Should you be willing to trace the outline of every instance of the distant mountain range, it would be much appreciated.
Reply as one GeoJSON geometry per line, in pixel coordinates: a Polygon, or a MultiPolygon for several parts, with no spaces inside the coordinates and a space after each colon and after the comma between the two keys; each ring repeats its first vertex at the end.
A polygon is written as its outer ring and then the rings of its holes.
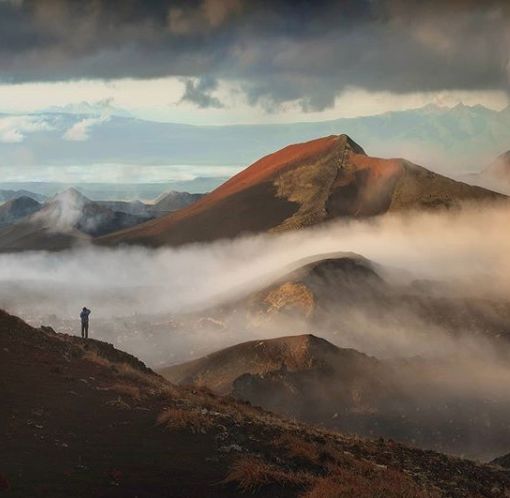
{"type": "Polygon", "coordinates": [[[158,183],[130,183],[120,182],[98,183],[62,182],[0,182],[0,203],[22,195],[29,196],[41,202],[69,188],[75,188],[88,198],[94,201],[127,201],[138,200],[152,203],[162,196],[171,191],[188,192],[192,194],[208,192],[219,186],[229,178],[218,175],[218,177],[198,177],[190,180],[174,181],[158,183]]]}
{"type": "Polygon", "coordinates": [[[61,192],[44,203],[40,203],[28,195],[16,197],[0,205],[0,251],[35,250],[41,249],[52,250],[64,249],[76,244],[83,243],[92,238],[130,227],[187,206],[197,200],[202,195],[171,191],[164,195],[155,204],[145,204],[140,201],[92,201],[73,187],[61,192]]]}
{"type": "Polygon", "coordinates": [[[193,204],[203,197],[204,194],[191,194],[187,192],[170,191],[159,196],[156,201],[152,206],[153,210],[160,214],[173,212],[193,204]]]}
{"type": "MultiPolygon", "coordinates": [[[[14,134],[6,134],[2,144],[0,136],[0,166],[24,167],[28,164],[55,166],[102,164],[134,164],[139,166],[168,165],[169,177],[172,165],[192,165],[206,167],[209,174],[217,166],[239,168],[272,151],[291,143],[301,142],[333,134],[346,133],[364,145],[370,154],[385,157],[403,157],[434,170],[452,175],[478,171],[510,146],[510,107],[498,112],[481,106],[458,105],[452,108],[430,105],[417,109],[386,113],[379,115],[310,123],[214,126],[196,126],[172,123],[153,122],[121,115],[105,106],[105,119],[89,120],[100,110],[82,105],[68,109],[52,109],[48,112],[24,116],[20,123],[19,116],[1,115],[0,119],[11,120],[14,134]],[[76,140],[69,140],[68,130],[79,123],[86,128],[86,132],[76,140]],[[24,129],[22,123],[33,120],[37,125],[24,129]]],[[[216,176],[199,172],[198,176],[216,176]]]]}
{"type": "Polygon", "coordinates": [[[43,202],[47,200],[47,196],[43,194],[27,190],[21,189],[0,189],[0,203],[9,201],[17,199],[21,197],[28,197],[38,202],[43,202]]]}

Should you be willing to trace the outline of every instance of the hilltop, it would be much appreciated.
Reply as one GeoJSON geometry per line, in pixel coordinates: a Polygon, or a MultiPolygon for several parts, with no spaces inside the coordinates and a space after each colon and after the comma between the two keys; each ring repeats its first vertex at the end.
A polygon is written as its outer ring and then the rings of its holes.
{"type": "Polygon", "coordinates": [[[259,160],[192,205],[177,212],[132,228],[99,239],[99,243],[110,245],[125,243],[153,246],[176,245],[236,237],[247,233],[276,232],[299,229],[335,219],[376,216],[388,212],[403,210],[459,207],[464,202],[492,201],[504,197],[498,194],[449,179],[402,159],[381,159],[367,156],[361,147],[346,135],[333,135],[303,143],[290,145],[259,160]]]}
{"type": "MultiPolygon", "coordinates": [[[[230,394],[234,387],[234,381],[244,374],[266,374],[274,370],[298,371],[308,369],[317,364],[322,364],[328,359],[339,354],[340,350],[327,341],[312,335],[292,336],[273,339],[251,341],[233,346],[213,353],[205,357],[172,367],[165,368],[160,371],[162,375],[177,384],[202,384],[220,394],[230,394]]],[[[355,361],[370,363],[368,357],[353,350],[344,350],[341,355],[345,359],[350,357],[355,361]]]]}

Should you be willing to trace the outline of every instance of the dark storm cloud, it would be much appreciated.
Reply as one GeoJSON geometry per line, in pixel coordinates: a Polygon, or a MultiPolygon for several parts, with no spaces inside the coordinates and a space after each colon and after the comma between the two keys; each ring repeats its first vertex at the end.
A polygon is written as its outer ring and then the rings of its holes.
{"type": "Polygon", "coordinates": [[[185,86],[185,92],[180,102],[191,102],[201,108],[220,108],[225,107],[218,98],[210,94],[218,88],[218,81],[208,76],[204,76],[196,81],[189,79],[184,80],[185,86]]]}
{"type": "Polygon", "coordinates": [[[224,78],[238,82],[242,86],[250,101],[262,103],[269,108],[285,101],[299,100],[305,110],[323,109],[331,105],[339,91],[350,85],[368,89],[401,92],[452,89],[507,89],[510,40],[510,9],[508,0],[448,0],[438,1],[400,0],[182,0],[0,0],[0,76],[5,81],[63,80],[77,78],[157,77],[170,75],[201,78],[198,83],[188,79],[184,98],[203,106],[220,105],[210,94],[211,88],[200,88],[201,83],[224,78]]]}

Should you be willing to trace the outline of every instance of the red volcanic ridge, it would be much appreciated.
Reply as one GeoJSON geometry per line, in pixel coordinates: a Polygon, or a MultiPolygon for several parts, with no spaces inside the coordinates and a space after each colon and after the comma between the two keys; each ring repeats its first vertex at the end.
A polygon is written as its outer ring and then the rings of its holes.
{"type": "Polygon", "coordinates": [[[436,174],[402,159],[381,159],[367,156],[362,148],[346,135],[334,135],[288,146],[259,160],[189,207],[155,220],[98,239],[98,243],[110,245],[125,243],[153,246],[176,245],[236,237],[245,233],[277,232],[302,228],[335,218],[372,216],[399,209],[419,209],[425,207],[447,207],[469,200],[496,199],[498,195],[486,190],[464,184],[436,174]]]}
{"type": "Polygon", "coordinates": [[[233,177],[210,194],[209,199],[215,199],[227,196],[266,180],[270,178],[284,168],[298,162],[314,158],[316,155],[325,154],[336,146],[338,141],[338,136],[330,136],[303,143],[290,145],[274,153],[267,155],[254,163],[233,177]]]}

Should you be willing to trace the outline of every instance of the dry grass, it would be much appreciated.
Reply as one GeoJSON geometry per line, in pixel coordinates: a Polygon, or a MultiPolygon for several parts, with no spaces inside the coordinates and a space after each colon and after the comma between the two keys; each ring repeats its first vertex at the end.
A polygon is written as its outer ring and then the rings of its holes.
{"type": "MultiPolygon", "coordinates": [[[[142,385],[153,390],[149,394],[163,394],[169,397],[177,396],[178,392],[174,386],[163,378],[157,375],[141,371],[126,363],[114,363],[100,355],[97,351],[89,350],[83,354],[82,358],[85,360],[101,367],[108,368],[116,376],[142,385]]],[[[127,386],[124,382],[118,385],[127,386]]]]}
{"type": "Polygon", "coordinates": [[[157,388],[166,387],[170,385],[166,380],[159,376],[141,371],[126,363],[115,364],[115,370],[117,374],[121,377],[135,381],[135,382],[139,382],[149,387],[157,388]]]}
{"type": "Polygon", "coordinates": [[[214,427],[214,419],[210,416],[203,414],[199,411],[190,409],[172,408],[167,408],[158,416],[157,421],[158,425],[162,425],[171,430],[189,430],[194,433],[204,433],[214,427]]]}
{"type": "Polygon", "coordinates": [[[278,438],[273,443],[276,448],[283,449],[287,458],[294,459],[311,464],[316,465],[320,463],[321,456],[321,452],[316,444],[305,440],[302,436],[295,435],[288,433],[284,433],[278,438]]]}
{"type": "Polygon", "coordinates": [[[111,368],[113,365],[113,363],[107,359],[97,353],[97,352],[93,350],[89,350],[84,353],[82,358],[87,361],[100,366],[105,367],[111,368]]]}
{"type": "MultiPolygon", "coordinates": [[[[244,402],[240,401],[228,396],[223,397],[216,395],[206,387],[202,386],[194,386],[191,388],[181,388],[181,394],[186,392],[186,398],[203,408],[213,411],[221,413],[238,423],[244,423],[247,419],[251,421],[254,417],[260,419],[264,412],[244,402]]],[[[274,418],[275,415],[270,416],[274,418]]]]}
{"type": "Polygon", "coordinates": [[[114,392],[121,395],[126,396],[134,400],[139,401],[143,398],[142,393],[140,389],[136,386],[130,384],[124,383],[117,383],[112,385],[109,389],[114,392]]]}
{"type": "Polygon", "coordinates": [[[294,487],[297,492],[301,491],[300,498],[440,498],[440,494],[420,486],[411,477],[396,469],[386,467],[358,458],[335,447],[331,441],[305,439],[302,434],[292,433],[283,433],[271,442],[271,453],[279,456],[278,464],[253,456],[246,456],[235,462],[224,482],[236,482],[242,492],[253,492],[263,487],[273,485],[294,487]],[[300,470],[295,472],[296,464],[300,470]]]}
{"type": "Polygon", "coordinates": [[[347,470],[338,469],[335,474],[324,477],[317,478],[314,483],[308,491],[301,495],[301,498],[439,498],[440,495],[435,493],[424,490],[414,483],[411,479],[400,472],[393,470],[374,470],[374,472],[370,477],[363,473],[360,474],[347,470]]]}
{"type": "Polygon", "coordinates": [[[260,459],[250,456],[239,459],[235,462],[223,483],[235,483],[242,492],[249,492],[253,493],[261,488],[272,485],[285,486],[296,488],[307,486],[313,477],[303,472],[291,472],[265,462],[260,459]]]}

